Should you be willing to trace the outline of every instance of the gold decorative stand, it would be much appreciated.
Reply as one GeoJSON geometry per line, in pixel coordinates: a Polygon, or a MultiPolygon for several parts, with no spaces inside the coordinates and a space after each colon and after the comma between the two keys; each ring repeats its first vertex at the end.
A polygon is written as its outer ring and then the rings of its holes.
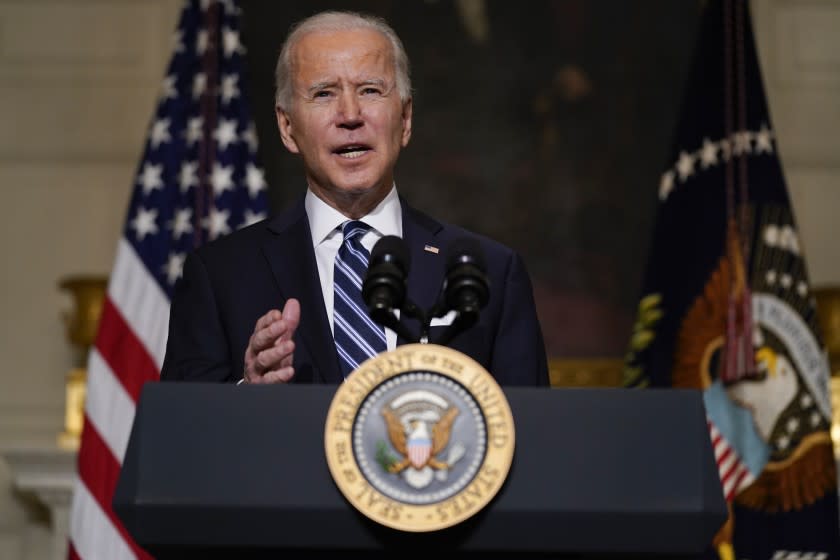
{"type": "Polygon", "coordinates": [[[813,293],[816,299],[819,324],[824,343],[827,350],[831,376],[830,383],[832,407],[832,424],[831,435],[834,445],[835,457],[840,459],[840,285],[828,285],[814,288],[813,293]]]}
{"type": "Polygon", "coordinates": [[[74,365],[66,375],[65,429],[58,437],[58,444],[62,449],[78,450],[83,426],[87,375],[86,367],[90,349],[94,345],[107,287],[107,277],[97,276],[81,275],[64,278],[60,281],[59,287],[73,296],[74,306],[72,310],[63,314],[68,339],[75,349],[74,365]]]}

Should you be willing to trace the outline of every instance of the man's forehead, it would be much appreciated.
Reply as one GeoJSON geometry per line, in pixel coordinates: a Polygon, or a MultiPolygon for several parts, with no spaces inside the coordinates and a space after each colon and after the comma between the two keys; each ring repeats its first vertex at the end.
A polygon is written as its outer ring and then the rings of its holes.
{"type": "Polygon", "coordinates": [[[392,56],[392,50],[389,40],[381,32],[371,29],[353,29],[349,30],[338,30],[312,31],[304,35],[297,41],[293,53],[293,58],[304,59],[337,58],[348,58],[374,56],[392,56]]]}
{"type": "Polygon", "coordinates": [[[391,54],[391,44],[387,37],[375,29],[341,29],[338,30],[310,31],[298,39],[294,49],[294,55],[299,57],[316,55],[325,51],[348,53],[367,51],[381,51],[391,54]]]}
{"type": "Polygon", "coordinates": [[[350,78],[355,81],[384,80],[393,79],[395,71],[392,51],[389,41],[379,31],[359,30],[316,32],[309,33],[299,40],[293,53],[293,62],[297,77],[307,82],[317,82],[334,79],[340,77],[350,78]]]}

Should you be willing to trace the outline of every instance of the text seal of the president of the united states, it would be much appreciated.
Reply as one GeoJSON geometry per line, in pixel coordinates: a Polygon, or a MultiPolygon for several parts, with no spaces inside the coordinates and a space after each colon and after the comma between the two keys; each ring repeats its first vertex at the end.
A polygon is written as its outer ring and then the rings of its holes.
{"type": "Polygon", "coordinates": [[[414,532],[434,531],[455,525],[473,516],[489,503],[502,486],[509,472],[514,450],[514,422],[506,397],[489,372],[471,358],[455,350],[432,344],[409,344],[364,361],[340,386],[329,408],[325,428],[325,451],[330,472],[339,489],[353,507],[374,521],[395,529],[414,532]]]}

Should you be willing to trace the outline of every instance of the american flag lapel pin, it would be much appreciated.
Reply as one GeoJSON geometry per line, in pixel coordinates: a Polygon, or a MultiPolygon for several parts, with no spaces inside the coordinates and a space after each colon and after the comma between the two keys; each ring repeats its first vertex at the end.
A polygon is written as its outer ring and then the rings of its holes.
{"type": "Polygon", "coordinates": [[[437,247],[426,244],[424,247],[424,250],[431,253],[436,254],[440,253],[439,252],[439,248],[437,247]]]}

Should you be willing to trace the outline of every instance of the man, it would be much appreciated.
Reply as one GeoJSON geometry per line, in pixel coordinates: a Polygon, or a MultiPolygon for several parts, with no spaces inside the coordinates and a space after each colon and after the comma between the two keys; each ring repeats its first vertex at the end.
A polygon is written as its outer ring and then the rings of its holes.
{"type": "Polygon", "coordinates": [[[169,337],[161,379],[250,383],[338,383],[366,356],[353,354],[367,349],[369,356],[404,342],[360,314],[359,295],[347,296],[363,273],[350,271],[350,264],[365,263],[371,248],[383,235],[403,237],[412,255],[407,297],[426,310],[437,300],[444,273],[444,252],[450,242],[468,234],[478,241],[485,253],[491,294],[477,324],[454,338],[450,346],[473,357],[505,385],[548,385],[544,343],[536,314],[530,279],[519,256],[496,242],[438,222],[410,207],[397,193],[393,174],[399,154],[411,138],[412,108],[407,56],[396,33],[380,19],[349,13],[325,12],[304,20],[293,29],[283,46],[277,65],[276,117],[284,147],[301,157],[308,187],[305,197],[287,212],[203,246],[188,258],[172,302],[169,337]]]}

